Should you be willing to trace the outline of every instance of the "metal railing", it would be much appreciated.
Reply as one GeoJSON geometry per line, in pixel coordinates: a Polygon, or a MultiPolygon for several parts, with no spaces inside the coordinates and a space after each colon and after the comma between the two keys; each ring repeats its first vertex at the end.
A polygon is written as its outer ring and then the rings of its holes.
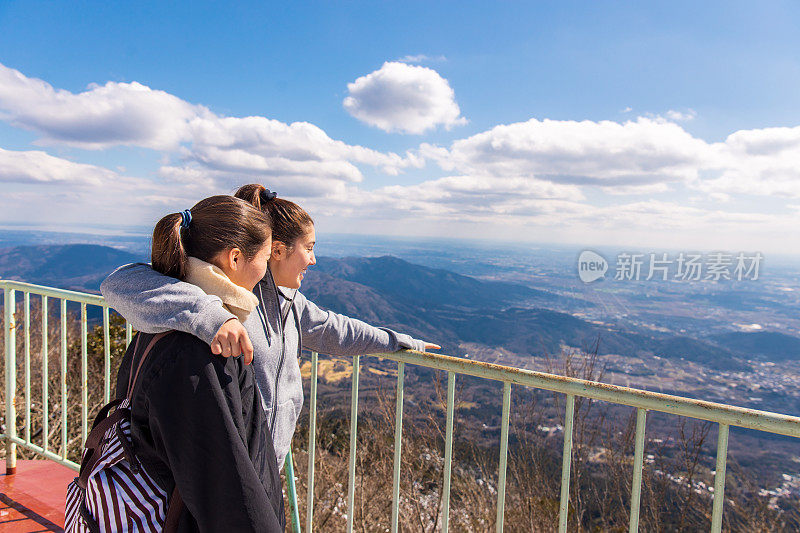
{"type": "MultiPolygon", "coordinates": [[[[354,525],[359,374],[361,357],[373,357],[397,361],[397,371],[391,526],[392,533],[398,531],[400,498],[399,493],[400,482],[405,365],[412,365],[448,372],[442,506],[442,531],[448,531],[453,447],[453,424],[455,408],[455,386],[457,374],[502,382],[503,396],[498,474],[496,531],[502,532],[505,506],[506,477],[512,385],[517,385],[566,394],[566,403],[558,531],[566,531],[567,526],[575,398],[580,397],[629,406],[637,409],[631,495],[629,531],[638,531],[646,420],[646,411],[655,411],[718,423],[718,433],[711,531],[721,532],[725,484],[729,427],[734,426],[800,438],[800,418],[796,417],[630,388],[436,354],[404,350],[397,353],[358,355],[353,358],[351,395],[346,530],[352,532],[354,525]]],[[[6,429],[5,434],[7,471],[13,474],[16,464],[16,445],[23,446],[47,458],[77,470],[80,465],[67,459],[66,371],[67,341],[66,319],[68,301],[81,303],[81,433],[84,441],[87,433],[87,376],[86,372],[87,304],[102,307],[104,348],[104,396],[107,402],[110,397],[110,363],[109,308],[100,296],[9,281],[0,281],[4,294],[4,304],[6,429]],[[41,296],[46,311],[48,298],[59,298],[61,303],[61,370],[62,440],[60,454],[50,450],[47,435],[47,359],[48,345],[47,312],[42,312],[43,418],[43,447],[32,444],[30,433],[30,294],[41,296]],[[16,349],[15,294],[18,290],[23,293],[26,425],[24,439],[17,435],[15,406],[16,376],[16,349]]],[[[305,530],[311,532],[313,527],[315,460],[319,355],[312,352],[309,409],[307,496],[305,530]]],[[[291,452],[286,459],[286,477],[293,531],[301,530],[291,452]]],[[[126,321],[126,342],[130,342],[132,330],[126,321]]]]}
{"type": "MultiPolygon", "coordinates": [[[[111,361],[110,318],[109,307],[101,296],[13,281],[0,281],[0,286],[3,290],[5,361],[5,432],[2,436],[6,442],[6,473],[13,474],[16,470],[16,445],[22,446],[33,451],[37,454],[78,471],[79,464],[67,458],[68,439],[67,390],[68,315],[67,310],[68,302],[80,303],[81,388],[81,442],[85,441],[88,430],[88,400],[87,345],[88,329],[87,306],[99,306],[102,312],[104,361],[103,384],[103,399],[105,404],[111,399],[111,361]],[[58,453],[53,451],[49,438],[50,404],[49,376],[50,356],[50,330],[49,326],[51,298],[58,299],[60,312],[60,378],[61,440],[58,453]],[[41,298],[41,332],[42,412],[42,446],[36,445],[31,439],[31,295],[41,298]],[[24,437],[18,435],[16,426],[17,348],[16,330],[18,326],[16,312],[18,291],[23,294],[23,317],[25,422],[24,437]]],[[[132,331],[130,324],[126,323],[126,343],[130,342],[132,331]]]]}

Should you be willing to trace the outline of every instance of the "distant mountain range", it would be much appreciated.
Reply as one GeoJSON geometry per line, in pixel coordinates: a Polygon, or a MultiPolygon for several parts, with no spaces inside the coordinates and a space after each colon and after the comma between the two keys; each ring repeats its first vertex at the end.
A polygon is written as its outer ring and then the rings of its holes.
{"type": "MultiPolygon", "coordinates": [[[[596,345],[600,354],[613,353],[632,356],[651,354],[666,358],[692,360],[715,369],[746,370],[748,366],[740,354],[735,354],[727,343],[718,345],[713,339],[695,339],[690,337],[626,331],[594,324],[568,314],[535,307],[531,302],[557,299],[557,295],[512,283],[484,281],[443,270],[429,268],[388,256],[375,258],[319,259],[317,266],[310,269],[302,289],[305,295],[322,306],[375,323],[384,324],[442,344],[445,352],[457,353],[458,345],[464,342],[504,348],[514,353],[535,356],[558,354],[564,345],[590,350],[596,345]]],[[[800,351],[792,356],[800,359],[800,351]]]]}
{"type": "Polygon", "coordinates": [[[88,292],[99,293],[100,284],[107,275],[120,265],[143,259],[131,253],[106,246],[87,244],[19,246],[0,249],[0,278],[16,280],[37,284],[88,292]]]}
{"type": "MultiPolygon", "coordinates": [[[[543,302],[558,303],[562,296],[514,283],[481,280],[449,271],[418,265],[390,256],[369,258],[319,258],[316,266],[310,268],[302,287],[303,294],[320,306],[442,344],[444,353],[458,354],[461,343],[475,343],[491,348],[502,348],[519,355],[539,356],[559,353],[563,345],[590,349],[599,340],[599,352],[632,356],[652,354],[667,358],[685,358],[715,369],[747,370],[746,359],[758,356],[774,360],[800,359],[800,339],[777,333],[729,333],[702,339],[643,331],[627,331],[588,322],[572,315],[538,307],[543,302]]],[[[0,277],[39,284],[97,293],[102,280],[116,267],[142,258],[127,252],[104,246],[76,244],[66,245],[20,246],[0,250],[0,277]]]]}

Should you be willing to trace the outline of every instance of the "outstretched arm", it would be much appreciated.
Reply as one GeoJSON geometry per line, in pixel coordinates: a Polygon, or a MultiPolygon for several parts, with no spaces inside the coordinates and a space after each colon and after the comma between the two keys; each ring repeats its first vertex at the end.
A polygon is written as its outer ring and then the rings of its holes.
{"type": "Polygon", "coordinates": [[[199,287],[159,273],[153,270],[149,264],[141,263],[132,263],[118,268],[104,280],[101,286],[101,292],[108,303],[130,322],[136,330],[148,333],[158,333],[171,330],[177,330],[192,334],[211,344],[221,327],[235,316],[224,308],[219,297],[207,294],[199,287]]]}
{"type": "Polygon", "coordinates": [[[438,348],[438,346],[386,328],[372,326],[362,321],[344,315],[321,309],[298,291],[295,300],[300,318],[304,348],[327,354],[340,356],[373,353],[390,353],[405,348],[421,351],[438,348]]]}

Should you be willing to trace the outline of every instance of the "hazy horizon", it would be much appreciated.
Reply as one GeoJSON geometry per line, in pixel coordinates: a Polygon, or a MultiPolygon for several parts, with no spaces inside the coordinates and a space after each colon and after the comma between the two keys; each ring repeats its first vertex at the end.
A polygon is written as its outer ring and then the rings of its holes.
{"type": "MultiPolygon", "coordinates": [[[[715,252],[754,254],[760,252],[764,254],[762,276],[770,267],[789,268],[800,267],[800,254],[765,253],[760,250],[682,249],[653,246],[625,246],[609,244],[595,244],[506,241],[486,239],[436,236],[402,236],[359,233],[339,233],[317,232],[317,256],[343,257],[348,255],[355,256],[397,255],[409,261],[424,264],[425,258],[434,255],[443,259],[459,249],[441,248],[437,245],[456,246],[462,249],[502,251],[513,255],[516,251],[531,257],[536,257],[538,251],[555,252],[570,258],[568,268],[573,269],[580,253],[587,250],[601,253],[611,262],[618,253],[662,254],[666,252],[671,259],[681,253],[699,253],[707,256],[715,252]]],[[[85,231],[71,231],[66,228],[50,229],[0,225],[0,230],[10,227],[21,235],[0,237],[0,249],[16,246],[39,245],[92,244],[109,246],[141,255],[144,260],[149,253],[150,233],[120,232],[109,231],[93,233],[87,227],[85,231]],[[32,240],[31,235],[41,234],[32,240]]]]}

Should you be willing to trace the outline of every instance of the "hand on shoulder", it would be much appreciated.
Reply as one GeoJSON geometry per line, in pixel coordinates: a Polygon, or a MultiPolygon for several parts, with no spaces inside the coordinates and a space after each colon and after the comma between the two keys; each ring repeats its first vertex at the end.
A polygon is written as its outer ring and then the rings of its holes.
{"type": "Polygon", "coordinates": [[[210,345],[212,353],[226,357],[243,355],[245,364],[250,364],[253,359],[253,347],[246,330],[239,320],[232,318],[224,323],[216,333],[210,345]]]}

